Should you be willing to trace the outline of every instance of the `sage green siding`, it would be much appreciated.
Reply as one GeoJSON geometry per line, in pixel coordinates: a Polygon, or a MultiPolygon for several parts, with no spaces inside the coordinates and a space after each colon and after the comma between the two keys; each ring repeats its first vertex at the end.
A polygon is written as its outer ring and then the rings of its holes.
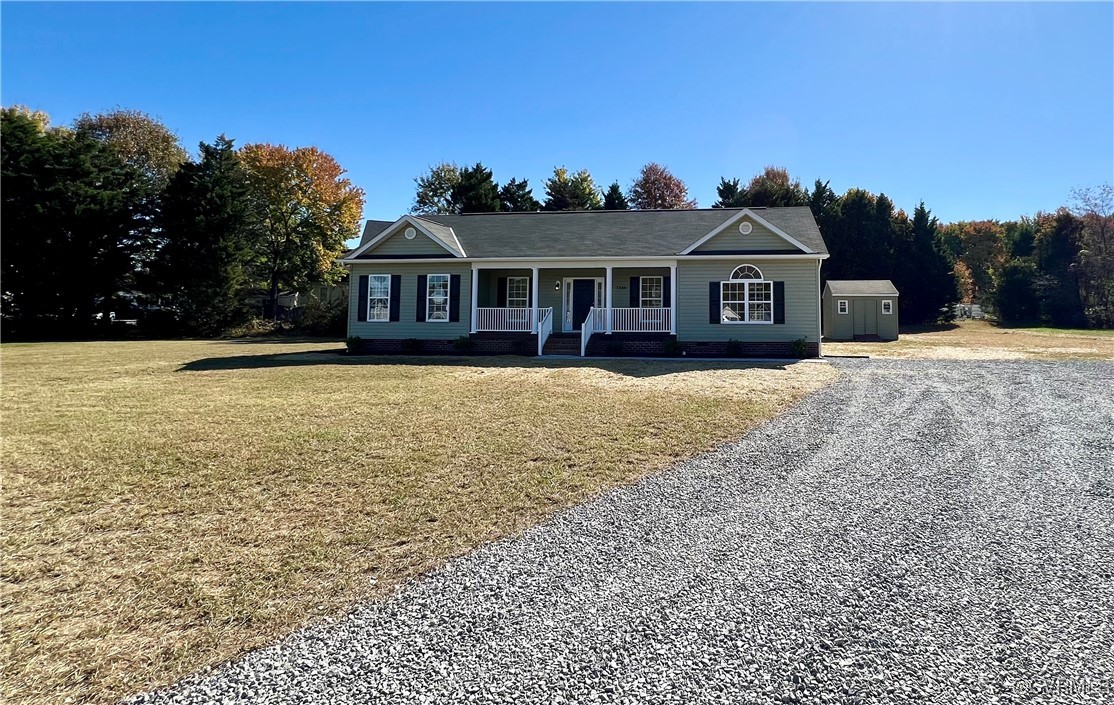
{"type": "Polygon", "coordinates": [[[369,339],[426,339],[451,340],[469,334],[471,315],[471,265],[465,262],[400,263],[386,260],[351,266],[349,285],[349,304],[348,335],[369,339]],[[417,277],[421,274],[457,274],[461,277],[460,296],[460,322],[417,322],[417,277]],[[367,274],[401,275],[400,320],[396,322],[357,322],[357,313],[359,290],[359,276],[367,274]]]}
{"type": "Polygon", "coordinates": [[[731,225],[724,231],[718,234],[694,250],[694,252],[723,251],[737,251],[756,250],[760,251],[777,250],[799,250],[794,245],[765,227],[746,217],[731,225]],[[737,229],[743,221],[751,222],[753,229],[750,234],[744,235],[737,229]]]}
{"type": "Polygon", "coordinates": [[[677,334],[680,341],[705,342],[735,340],[742,342],[790,342],[802,337],[808,342],[818,342],[820,318],[819,268],[815,259],[789,260],[766,260],[746,261],[745,256],[737,260],[698,260],[681,258],[678,263],[678,295],[677,334]],[[744,263],[756,265],[763,274],[765,280],[784,282],[785,324],[714,324],[709,322],[709,283],[727,280],[734,269],[744,263]]]}
{"type": "Polygon", "coordinates": [[[436,255],[450,257],[456,256],[418,230],[413,240],[406,240],[404,233],[407,227],[413,227],[408,223],[401,223],[387,238],[363,253],[360,257],[372,257],[387,255],[393,256],[406,255],[436,255]]]}
{"type": "Polygon", "coordinates": [[[899,316],[898,312],[899,296],[835,296],[826,287],[823,296],[823,337],[828,340],[852,340],[857,335],[875,335],[884,340],[897,340],[899,333],[899,316]],[[838,304],[840,300],[848,300],[848,314],[838,314],[838,304]],[[886,300],[892,301],[892,314],[882,314],[882,302],[886,300]],[[859,330],[856,330],[856,320],[859,324],[859,330]]]}

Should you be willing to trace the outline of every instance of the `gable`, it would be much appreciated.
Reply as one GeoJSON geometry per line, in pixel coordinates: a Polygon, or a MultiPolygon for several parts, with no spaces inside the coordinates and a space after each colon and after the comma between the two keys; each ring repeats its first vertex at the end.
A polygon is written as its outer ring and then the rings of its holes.
{"type": "Polygon", "coordinates": [[[456,242],[451,229],[434,223],[424,224],[419,220],[406,216],[366,242],[355,254],[356,259],[398,258],[413,257],[456,257],[461,255],[448,242],[456,242]],[[408,230],[412,232],[412,237],[407,237],[408,230]]]}
{"type": "Polygon", "coordinates": [[[715,253],[772,252],[788,252],[799,253],[799,249],[765,226],[757,222],[752,218],[745,216],[691,251],[708,254],[715,253]],[[752,231],[745,235],[740,232],[739,227],[743,222],[751,223],[752,231]]]}

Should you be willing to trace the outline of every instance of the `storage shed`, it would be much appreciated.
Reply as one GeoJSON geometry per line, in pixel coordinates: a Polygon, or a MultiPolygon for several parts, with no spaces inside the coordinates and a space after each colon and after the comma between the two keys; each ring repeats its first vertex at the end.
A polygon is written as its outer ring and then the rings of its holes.
{"type": "Polygon", "coordinates": [[[898,292],[890,280],[829,280],[823,289],[822,324],[824,338],[831,340],[871,339],[894,340],[898,339],[898,292]]]}

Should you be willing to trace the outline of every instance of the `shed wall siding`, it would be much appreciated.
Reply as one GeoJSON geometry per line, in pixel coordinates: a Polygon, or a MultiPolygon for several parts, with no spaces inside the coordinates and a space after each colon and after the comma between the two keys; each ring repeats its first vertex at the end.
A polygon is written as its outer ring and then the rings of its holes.
{"type": "Polygon", "coordinates": [[[794,250],[799,248],[748,217],[744,217],[694,250],[694,252],[764,250],[794,250]],[[750,234],[744,235],[738,231],[738,226],[744,221],[752,223],[753,229],[750,234]]]}
{"type": "Polygon", "coordinates": [[[454,262],[404,263],[385,261],[351,265],[349,293],[348,335],[369,339],[398,339],[453,340],[469,333],[471,312],[471,269],[468,263],[454,262]],[[421,274],[457,274],[461,276],[460,299],[460,322],[416,322],[417,288],[417,277],[421,274]],[[358,322],[357,317],[359,276],[366,274],[396,274],[401,276],[400,320],[396,322],[358,322]]]}
{"type": "Polygon", "coordinates": [[[818,274],[816,260],[766,260],[750,262],[759,268],[766,280],[785,282],[785,324],[709,324],[709,282],[727,280],[735,267],[747,262],[744,256],[737,260],[694,260],[682,259],[678,264],[678,310],[677,334],[680,341],[725,341],[733,339],[743,342],[789,342],[803,337],[808,342],[817,342],[819,327],[818,274]]]}

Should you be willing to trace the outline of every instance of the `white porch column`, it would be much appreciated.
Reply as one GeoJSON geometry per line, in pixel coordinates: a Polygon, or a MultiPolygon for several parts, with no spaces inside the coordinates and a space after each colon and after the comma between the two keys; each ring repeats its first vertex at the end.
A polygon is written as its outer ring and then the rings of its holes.
{"type": "Polygon", "coordinates": [[[670,333],[676,336],[677,328],[676,320],[677,318],[677,298],[678,284],[676,274],[677,269],[676,262],[670,266],[671,291],[670,308],[670,333]]]}
{"type": "Polygon", "coordinates": [[[475,264],[472,264],[472,276],[470,293],[471,295],[471,332],[476,334],[478,322],[477,320],[478,312],[478,275],[479,271],[475,264]]]}
{"type": "Polygon", "coordinates": [[[613,266],[605,266],[605,295],[606,317],[606,333],[611,335],[613,326],[612,303],[612,278],[613,266]]]}
{"type": "Polygon", "coordinates": [[[539,268],[534,266],[531,270],[532,299],[532,310],[531,314],[532,320],[532,333],[538,333],[538,327],[539,323],[538,319],[539,303],[539,268]]]}

